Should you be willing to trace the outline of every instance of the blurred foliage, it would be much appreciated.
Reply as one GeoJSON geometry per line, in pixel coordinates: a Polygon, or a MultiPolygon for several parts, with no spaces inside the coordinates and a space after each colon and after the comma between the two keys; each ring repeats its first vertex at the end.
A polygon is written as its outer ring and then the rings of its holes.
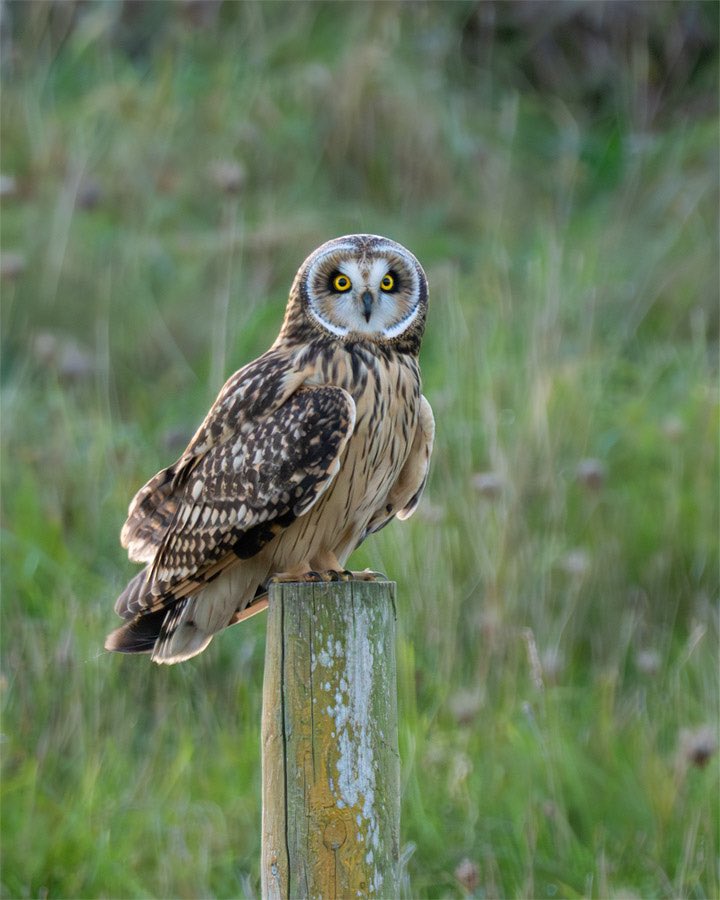
{"type": "Polygon", "coordinates": [[[116,541],[127,501],[148,475],[177,456],[228,373],[264,350],[277,333],[290,280],[306,253],[331,236],[358,231],[385,233],[412,248],[429,272],[432,306],[422,358],[425,387],[439,424],[429,495],[412,521],[383,530],[353,558],[398,580],[400,690],[405,897],[717,897],[718,303],[718,5],[698,2],[414,3],[31,2],[0,6],[2,97],[1,187],[3,607],[0,688],[3,710],[2,897],[255,897],[259,880],[259,725],[264,633],[262,616],[222,636],[198,659],[168,670],[101,652],[104,634],[115,625],[111,602],[131,573],[116,541]]]}

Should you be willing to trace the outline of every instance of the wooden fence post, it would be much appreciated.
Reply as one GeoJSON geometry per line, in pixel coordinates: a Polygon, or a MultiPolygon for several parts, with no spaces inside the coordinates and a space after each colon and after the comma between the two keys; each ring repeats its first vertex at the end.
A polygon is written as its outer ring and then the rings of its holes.
{"type": "Polygon", "coordinates": [[[287,898],[398,897],[400,774],[397,733],[394,582],[355,582],[323,584],[281,584],[270,586],[262,724],[263,790],[262,839],[262,898],[287,898]]]}

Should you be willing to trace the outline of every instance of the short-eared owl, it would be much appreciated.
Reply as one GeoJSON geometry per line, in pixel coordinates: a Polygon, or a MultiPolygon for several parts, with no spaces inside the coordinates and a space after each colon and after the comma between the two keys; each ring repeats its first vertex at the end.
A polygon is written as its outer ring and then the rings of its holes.
{"type": "Polygon", "coordinates": [[[434,434],[433,412],[421,392],[418,356],[427,310],[427,280],[419,263],[407,249],[389,239],[371,235],[350,235],[327,242],[308,257],[295,276],[280,334],[267,352],[232,375],[179,460],[153,477],[133,498],[120,538],[131,560],[147,564],[117,599],[115,611],[127,621],[106,639],[106,649],[124,652],[151,652],[155,663],[176,663],[201,652],[217,632],[264,607],[267,581],[352,577],[344,568],[347,557],[368,536],[396,517],[405,519],[414,512],[426,481],[434,434]]]}

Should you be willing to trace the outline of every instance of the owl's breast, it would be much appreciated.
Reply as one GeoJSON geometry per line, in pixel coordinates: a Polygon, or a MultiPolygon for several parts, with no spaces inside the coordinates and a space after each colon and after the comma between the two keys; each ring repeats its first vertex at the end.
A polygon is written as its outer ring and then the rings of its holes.
{"type": "Polygon", "coordinates": [[[373,515],[385,504],[387,496],[397,479],[410,451],[418,420],[420,399],[420,379],[415,359],[398,356],[373,357],[370,361],[364,356],[345,367],[345,377],[337,384],[350,392],[356,403],[356,420],[354,432],[345,450],[340,470],[317,515],[331,524],[335,549],[339,557],[346,556],[359,541],[373,515]]]}
{"type": "Polygon", "coordinates": [[[288,568],[319,553],[332,552],[343,563],[365,534],[369,520],[387,503],[387,497],[408,457],[417,425],[420,405],[420,376],[415,358],[370,353],[361,347],[358,351],[344,349],[319,356],[317,368],[310,384],[331,384],[348,391],[356,402],[356,414],[354,431],[343,452],[339,470],[331,485],[312,509],[279,536],[275,553],[276,568],[288,568]]]}

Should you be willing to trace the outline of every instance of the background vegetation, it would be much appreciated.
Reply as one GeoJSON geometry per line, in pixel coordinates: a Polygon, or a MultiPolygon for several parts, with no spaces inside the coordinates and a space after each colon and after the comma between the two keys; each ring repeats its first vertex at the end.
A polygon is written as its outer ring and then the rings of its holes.
{"type": "Polygon", "coordinates": [[[169,670],[101,651],[116,595],[132,572],[117,540],[129,497],[150,474],[176,457],[228,373],[266,349],[277,331],[292,275],[306,254],[328,237],[360,230],[387,234],[412,248],[428,269],[433,301],[421,364],[439,429],[429,494],[417,516],[369,541],[354,561],[387,572],[398,581],[404,892],[407,897],[718,897],[718,453],[717,335],[718,239],[717,4],[705,3],[56,3],[35,1],[2,6],[2,285],[3,577],[1,698],[3,706],[2,897],[249,897],[258,895],[260,711],[265,622],[262,616],[221,636],[202,657],[169,670]]]}

